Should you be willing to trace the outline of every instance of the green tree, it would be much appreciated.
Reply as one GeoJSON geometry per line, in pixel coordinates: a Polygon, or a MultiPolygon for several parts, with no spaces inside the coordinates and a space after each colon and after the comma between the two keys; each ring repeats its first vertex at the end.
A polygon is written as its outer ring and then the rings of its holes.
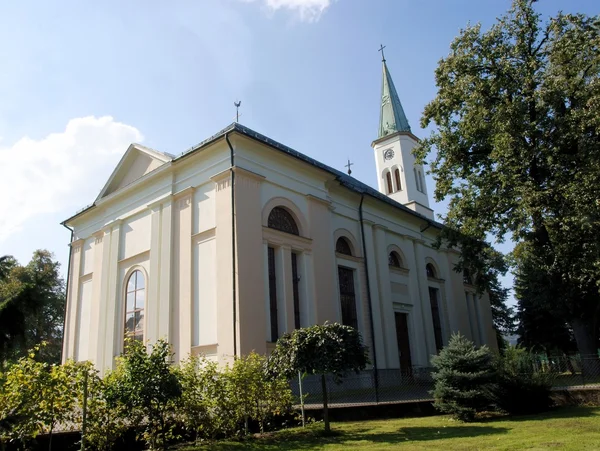
{"type": "Polygon", "coordinates": [[[524,243],[518,246],[515,253],[518,257],[515,276],[515,296],[517,300],[517,310],[519,345],[524,346],[534,352],[548,354],[571,354],[576,352],[577,347],[570,327],[558,308],[548,308],[548,303],[559,303],[557,296],[557,288],[553,285],[555,281],[534,261],[535,257],[528,250],[524,243]]]}
{"type": "Polygon", "coordinates": [[[324,414],[325,432],[330,433],[330,426],[328,412],[326,375],[331,374],[337,382],[341,381],[346,374],[352,371],[358,372],[364,369],[369,362],[367,349],[363,344],[359,332],[354,328],[336,323],[330,324],[317,325],[306,328],[296,329],[292,333],[284,334],[277,342],[275,349],[269,357],[268,362],[268,370],[270,374],[290,378],[297,377],[297,372],[320,375],[322,387],[324,414]]]}
{"type": "Polygon", "coordinates": [[[44,250],[34,251],[32,259],[26,266],[21,266],[11,257],[3,257],[0,261],[0,363],[10,359],[15,360],[27,354],[28,350],[43,342],[45,346],[41,348],[37,358],[49,363],[59,363],[62,344],[62,331],[64,315],[65,287],[59,272],[60,264],[53,260],[53,254],[44,250]]]}
{"type": "Polygon", "coordinates": [[[496,390],[496,373],[493,353],[485,346],[478,348],[470,341],[459,334],[453,334],[450,339],[448,345],[440,351],[439,355],[433,357],[431,362],[434,368],[432,375],[435,383],[432,393],[435,401],[434,406],[442,412],[451,414],[462,421],[473,421],[476,413],[487,410],[491,408],[496,390]]]}
{"type": "MultiPolygon", "coordinates": [[[[507,237],[530,244],[540,269],[548,274],[555,289],[555,297],[546,301],[546,308],[560,312],[573,330],[579,351],[583,354],[596,354],[598,346],[600,263],[600,133],[600,82],[600,18],[558,13],[545,24],[533,7],[534,0],[514,0],[511,10],[487,31],[483,32],[480,25],[467,26],[451,44],[450,54],[441,60],[435,74],[438,91],[436,98],[425,107],[421,126],[436,125],[436,129],[415,151],[422,162],[434,149],[437,153],[430,165],[437,182],[435,196],[438,201],[449,197],[446,238],[453,244],[459,244],[469,266],[469,257],[477,253],[477,244],[490,236],[501,241],[507,237]]],[[[484,275],[487,268],[474,265],[484,275]]]]}
{"type": "Polygon", "coordinates": [[[125,354],[119,359],[115,382],[117,390],[116,399],[127,408],[130,415],[131,423],[135,426],[144,428],[143,436],[150,448],[166,450],[175,423],[174,419],[176,408],[176,404],[181,395],[181,385],[171,364],[172,354],[170,345],[166,341],[161,339],[151,346],[151,352],[147,351],[146,346],[141,341],[133,340],[127,340],[125,354]]]}

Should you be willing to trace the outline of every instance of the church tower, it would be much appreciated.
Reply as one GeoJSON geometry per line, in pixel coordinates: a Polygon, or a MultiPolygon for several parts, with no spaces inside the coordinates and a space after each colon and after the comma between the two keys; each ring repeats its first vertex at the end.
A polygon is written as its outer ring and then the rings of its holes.
{"type": "Polygon", "coordinates": [[[376,164],[379,191],[409,208],[433,220],[433,211],[429,207],[425,174],[422,166],[415,163],[415,158],[412,154],[412,150],[418,144],[418,138],[413,135],[387,66],[381,47],[383,71],[381,98],[381,105],[378,138],[372,143],[376,164]]]}

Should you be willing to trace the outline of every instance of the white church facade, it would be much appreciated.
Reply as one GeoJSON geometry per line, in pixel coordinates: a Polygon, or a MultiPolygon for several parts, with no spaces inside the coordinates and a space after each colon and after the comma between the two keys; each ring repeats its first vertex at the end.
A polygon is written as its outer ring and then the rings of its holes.
{"type": "Polygon", "coordinates": [[[416,164],[411,151],[418,141],[411,132],[384,59],[379,137],[373,143],[379,190],[236,123],[177,157],[132,143],[93,204],[64,222],[73,232],[69,268],[63,359],[92,360],[101,371],[114,367],[115,357],[122,353],[125,336],[151,343],[163,337],[172,344],[176,361],[198,353],[223,362],[252,351],[267,354],[279,336],[294,329],[328,321],[348,324],[359,329],[377,367],[409,369],[429,365],[429,361],[457,330],[477,343],[497,347],[488,295],[479,295],[464,277],[453,269],[459,256],[456,250],[432,247],[442,226],[436,222],[429,205],[423,168],[416,164]]]}

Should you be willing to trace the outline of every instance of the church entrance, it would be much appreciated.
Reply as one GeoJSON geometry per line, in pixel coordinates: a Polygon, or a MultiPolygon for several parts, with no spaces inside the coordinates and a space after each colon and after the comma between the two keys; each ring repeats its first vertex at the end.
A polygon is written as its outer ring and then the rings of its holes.
{"type": "Polygon", "coordinates": [[[412,373],[412,364],[410,350],[409,333],[408,328],[407,313],[403,313],[395,312],[395,320],[398,349],[401,374],[409,377],[412,373]]]}

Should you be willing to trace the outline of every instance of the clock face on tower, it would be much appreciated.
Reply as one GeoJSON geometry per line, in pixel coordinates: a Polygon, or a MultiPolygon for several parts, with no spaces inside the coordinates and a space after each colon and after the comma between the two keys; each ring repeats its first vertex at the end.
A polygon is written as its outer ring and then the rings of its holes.
{"type": "Polygon", "coordinates": [[[384,160],[391,160],[394,156],[394,151],[391,149],[388,149],[383,152],[384,160]]]}

